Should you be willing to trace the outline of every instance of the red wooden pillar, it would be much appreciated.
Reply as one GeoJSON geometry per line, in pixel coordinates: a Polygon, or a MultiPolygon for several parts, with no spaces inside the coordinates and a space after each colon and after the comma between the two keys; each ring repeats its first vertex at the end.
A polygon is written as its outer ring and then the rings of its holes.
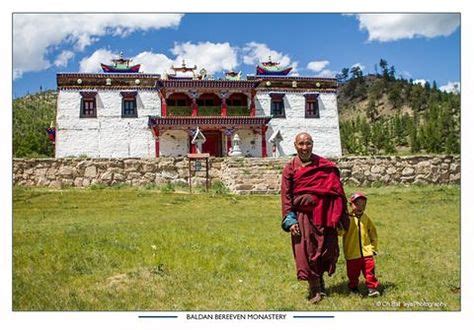
{"type": "Polygon", "coordinates": [[[220,100],[222,101],[221,106],[221,117],[226,117],[227,115],[227,107],[226,98],[224,97],[220,100]]]}
{"type": "Polygon", "coordinates": [[[267,126],[262,126],[261,130],[262,140],[261,146],[262,150],[262,158],[263,158],[267,157],[267,151],[266,136],[267,126]]]}
{"type": "Polygon", "coordinates": [[[251,96],[250,111],[250,115],[251,117],[255,117],[256,113],[255,100],[255,96],[256,92],[253,90],[252,89],[251,96]]]}
{"type": "Polygon", "coordinates": [[[161,115],[162,117],[166,117],[167,115],[167,108],[166,99],[164,95],[161,95],[161,115]]]}
{"type": "Polygon", "coordinates": [[[159,157],[160,146],[159,139],[159,130],[156,126],[154,127],[153,128],[153,133],[155,141],[155,157],[159,157]]]}
{"type": "Polygon", "coordinates": [[[191,116],[194,117],[198,116],[198,105],[195,98],[193,98],[192,101],[192,112],[191,116]]]}

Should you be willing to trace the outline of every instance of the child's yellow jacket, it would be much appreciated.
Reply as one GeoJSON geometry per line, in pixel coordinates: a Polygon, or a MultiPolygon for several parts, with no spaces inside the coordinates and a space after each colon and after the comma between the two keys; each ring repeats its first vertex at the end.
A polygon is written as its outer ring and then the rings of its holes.
{"type": "Polygon", "coordinates": [[[377,234],[375,226],[369,217],[364,213],[360,218],[360,219],[354,216],[350,216],[350,224],[347,231],[342,230],[338,233],[343,236],[343,246],[345,258],[346,260],[350,260],[374,255],[377,253],[377,234]]]}

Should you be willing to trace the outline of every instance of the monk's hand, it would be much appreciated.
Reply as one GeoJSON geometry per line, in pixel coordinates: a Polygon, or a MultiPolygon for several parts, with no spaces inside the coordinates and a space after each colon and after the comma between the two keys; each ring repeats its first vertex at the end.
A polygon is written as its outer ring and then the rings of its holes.
{"type": "Polygon", "coordinates": [[[301,235],[300,231],[299,226],[298,224],[295,224],[290,227],[290,229],[291,235],[295,236],[299,236],[301,235]]]}

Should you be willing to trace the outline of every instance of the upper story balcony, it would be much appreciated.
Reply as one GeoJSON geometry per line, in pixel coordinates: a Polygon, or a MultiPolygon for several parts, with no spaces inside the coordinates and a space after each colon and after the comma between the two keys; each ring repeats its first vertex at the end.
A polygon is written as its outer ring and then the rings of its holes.
{"type": "Polygon", "coordinates": [[[193,117],[200,116],[219,116],[223,117],[232,116],[255,116],[255,106],[253,101],[245,93],[228,93],[218,95],[214,93],[203,93],[199,95],[194,95],[187,93],[180,92],[167,95],[166,99],[162,99],[162,117],[178,117],[189,116],[193,117]]]}

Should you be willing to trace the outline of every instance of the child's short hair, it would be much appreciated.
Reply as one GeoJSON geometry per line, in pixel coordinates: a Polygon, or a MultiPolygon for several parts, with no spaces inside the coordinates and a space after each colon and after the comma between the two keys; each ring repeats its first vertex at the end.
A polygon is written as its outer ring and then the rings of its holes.
{"type": "Polygon", "coordinates": [[[367,196],[362,192],[356,192],[352,194],[349,200],[352,204],[356,199],[360,198],[364,198],[363,199],[367,200],[367,196]]]}

